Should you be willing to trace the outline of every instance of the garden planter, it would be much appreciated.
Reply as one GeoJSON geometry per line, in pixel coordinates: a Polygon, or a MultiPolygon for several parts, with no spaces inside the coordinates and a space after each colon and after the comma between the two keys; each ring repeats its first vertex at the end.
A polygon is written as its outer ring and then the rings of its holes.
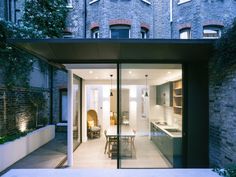
{"type": "Polygon", "coordinates": [[[32,152],[37,149],[51,140],[55,137],[55,126],[53,125],[48,125],[48,126],[38,129],[30,133],[29,133],[25,136],[20,138],[13,141],[7,142],[3,144],[0,145],[0,172],[2,171],[16,162],[32,152]]]}

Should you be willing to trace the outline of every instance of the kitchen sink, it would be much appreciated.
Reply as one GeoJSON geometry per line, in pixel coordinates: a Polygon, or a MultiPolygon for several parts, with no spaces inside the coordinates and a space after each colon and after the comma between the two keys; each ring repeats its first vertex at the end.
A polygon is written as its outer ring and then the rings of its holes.
{"type": "Polygon", "coordinates": [[[176,133],[181,132],[179,129],[171,128],[166,128],[165,130],[171,133],[176,133]]]}

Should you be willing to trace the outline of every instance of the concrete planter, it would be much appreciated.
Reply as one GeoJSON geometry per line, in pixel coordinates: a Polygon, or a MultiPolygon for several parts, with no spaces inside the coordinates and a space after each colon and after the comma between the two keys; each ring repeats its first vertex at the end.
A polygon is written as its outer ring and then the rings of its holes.
{"type": "Polygon", "coordinates": [[[55,126],[53,125],[48,125],[48,126],[41,128],[30,133],[25,136],[10,142],[5,143],[1,145],[0,146],[0,171],[2,171],[19,160],[32,152],[37,149],[51,140],[55,137],[55,126]]]}

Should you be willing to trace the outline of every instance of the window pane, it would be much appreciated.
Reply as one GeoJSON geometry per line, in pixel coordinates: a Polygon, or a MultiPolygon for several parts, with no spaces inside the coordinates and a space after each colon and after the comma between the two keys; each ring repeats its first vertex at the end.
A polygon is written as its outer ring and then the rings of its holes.
{"type": "Polygon", "coordinates": [[[180,33],[180,39],[190,39],[190,29],[183,29],[185,30],[181,30],[180,33]]]}
{"type": "Polygon", "coordinates": [[[203,30],[203,38],[214,39],[220,38],[221,36],[221,27],[209,26],[205,26],[203,30]]]}
{"type": "Polygon", "coordinates": [[[120,80],[119,105],[120,103],[119,116],[120,139],[119,146],[119,159],[121,168],[177,168],[182,167],[182,105],[182,66],[179,64],[151,64],[120,64],[120,80]]]}
{"type": "Polygon", "coordinates": [[[111,29],[111,38],[129,38],[129,29],[111,29]]]}

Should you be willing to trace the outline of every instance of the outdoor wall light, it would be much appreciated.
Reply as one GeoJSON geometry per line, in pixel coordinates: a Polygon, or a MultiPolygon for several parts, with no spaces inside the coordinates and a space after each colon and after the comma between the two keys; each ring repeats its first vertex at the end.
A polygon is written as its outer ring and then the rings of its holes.
{"type": "Polygon", "coordinates": [[[24,122],[20,124],[19,129],[21,132],[25,132],[27,128],[27,126],[25,122],[24,122]]]}

